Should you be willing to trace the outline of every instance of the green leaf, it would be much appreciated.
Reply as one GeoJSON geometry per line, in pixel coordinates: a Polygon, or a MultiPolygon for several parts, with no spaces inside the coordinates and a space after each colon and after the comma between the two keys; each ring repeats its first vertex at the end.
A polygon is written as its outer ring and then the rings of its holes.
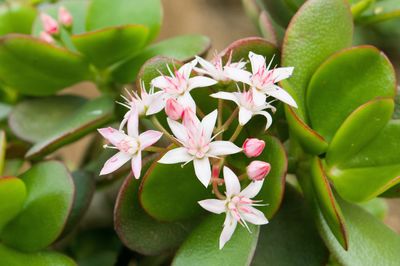
{"type": "Polygon", "coordinates": [[[112,118],[114,105],[112,99],[105,97],[99,97],[99,98],[89,101],[81,106],[67,117],[63,120],[58,121],[57,128],[44,138],[39,141],[29,150],[25,156],[29,159],[38,158],[42,157],[65,145],[70,143],[89,133],[108,122],[112,118]]]}
{"type": "Polygon", "coordinates": [[[359,207],[338,199],[344,215],[349,233],[349,249],[346,251],[339,245],[329,229],[321,214],[319,215],[318,226],[322,236],[326,244],[331,252],[341,265],[352,266],[379,265],[397,265],[400,260],[400,237],[394,232],[383,224],[376,218],[359,207]]]}
{"type": "Polygon", "coordinates": [[[311,175],[314,194],[320,210],[333,234],[344,249],[348,250],[348,235],[344,218],[340,207],[337,203],[334,196],[331,188],[324,171],[321,160],[316,156],[311,163],[311,175]]]}
{"type": "MultiPolygon", "coordinates": [[[[294,15],[296,11],[300,6],[300,4],[294,4],[292,0],[263,0],[262,3],[264,3],[266,9],[275,21],[281,26],[285,28],[286,28],[293,15],[294,15]]],[[[302,2],[305,0],[301,0],[302,2]]]]}
{"type": "Polygon", "coordinates": [[[177,222],[169,223],[159,222],[150,217],[142,208],[139,203],[138,195],[140,182],[129,176],[126,179],[120,190],[116,203],[114,215],[114,225],[117,233],[124,245],[133,250],[142,254],[149,255],[156,255],[166,251],[172,250],[180,245],[197,222],[191,221],[177,222]]]}
{"type": "Polygon", "coordinates": [[[46,251],[42,252],[32,253],[23,253],[9,248],[2,244],[0,244],[0,264],[10,266],[20,266],[24,265],[35,266],[49,266],[53,265],[62,266],[78,266],[73,260],[66,256],[59,253],[46,251]]]}
{"type": "Polygon", "coordinates": [[[16,217],[21,210],[24,204],[26,197],[26,188],[24,183],[20,179],[13,177],[4,177],[0,179],[0,203],[1,201],[0,210],[0,233],[4,226],[14,218],[16,217]]]}
{"type": "Polygon", "coordinates": [[[329,253],[318,233],[314,223],[313,216],[307,204],[304,199],[296,189],[287,185],[284,200],[280,209],[274,218],[266,226],[262,226],[260,230],[260,235],[254,257],[251,265],[256,266],[266,266],[270,265],[289,266],[295,265],[314,266],[324,265],[327,260],[329,253]]]}
{"type": "Polygon", "coordinates": [[[330,141],[344,120],[357,108],[363,104],[378,97],[394,97],[395,93],[395,75],[393,67],[388,59],[382,52],[371,46],[360,46],[338,52],[329,58],[317,69],[310,82],[307,92],[307,106],[311,124],[313,129],[323,136],[326,140],[330,141]]]}
{"type": "Polygon", "coordinates": [[[89,6],[86,23],[88,30],[95,30],[112,26],[119,26],[129,24],[142,24],[150,29],[148,39],[148,41],[153,40],[158,33],[162,22],[162,8],[160,0],[148,0],[144,1],[140,0],[116,0],[112,1],[106,0],[92,0],[89,6]]]}
{"type": "Polygon", "coordinates": [[[126,25],[122,26],[111,27],[72,36],[72,41],[77,49],[86,56],[87,56],[88,60],[98,67],[102,69],[127,58],[139,52],[145,45],[148,34],[148,29],[141,25],[126,25]]]}
{"type": "Polygon", "coordinates": [[[30,6],[26,6],[17,4],[18,5],[9,5],[9,7],[0,9],[0,35],[3,35],[11,33],[17,33],[30,34],[33,22],[36,16],[36,10],[30,6]]]}
{"type": "Polygon", "coordinates": [[[194,230],[178,251],[172,263],[173,266],[185,266],[189,265],[194,266],[228,265],[233,266],[238,266],[249,265],[253,256],[257,243],[259,232],[259,226],[255,226],[249,223],[250,234],[244,227],[238,225],[231,239],[227,242],[222,250],[219,250],[219,239],[221,232],[224,219],[224,215],[210,215],[194,230]]]}
{"type": "Polygon", "coordinates": [[[6,119],[9,115],[12,109],[12,106],[5,103],[0,103],[0,121],[2,121],[6,119]]]}
{"type": "Polygon", "coordinates": [[[210,39],[201,35],[183,35],[180,36],[164,40],[160,42],[149,46],[137,55],[123,63],[120,66],[116,67],[112,73],[113,78],[120,83],[128,83],[134,81],[138,73],[141,66],[149,59],[155,56],[164,56],[173,58],[180,61],[188,61],[196,55],[202,55],[210,48],[210,39]]]}
{"type": "Polygon", "coordinates": [[[26,35],[11,34],[4,37],[0,38],[0,60],[2,63],[0,66],[0,79],[7,85],[23,94],[39,96],[50,95],[64,88],[79,82],[90,79],[89,65],[81,56],[65,49],[44,42],[26,35]]]}
{"type": "Polygon", "coordinates": [[[55,241],[61,233],[64,227],[73,203],[74,193],[74,185],[71,176],[63,164],[55,161],[47,161],[34,166],[20,177],[26,186],[28,194],[22,210],[16,218],[5,227],[0,237],[3,243],[11,247],[24,251],[37,251],[46,247],[55,241]]]}
{"type": "Polygon", "coordinates": [[[3,172],[5,167],[6,153],[7,143],[6,139],[6,135],[5,131],[1,130],[0,131],[0,174],[4,176],[4,174],[3,172]]]}
{"type": "Polygon", "coordinates": [[[198,201],[209,198],[211,195],[210,190],[204,187],[194,174],[193,163],[188,164],[182,168],[180,164],[159,164],[156,159],[152,164],[144,176],[139,193],[139,197],[142,207],[149,215],[158,220],[163,221],[173,221],[184,220],[196,217],[203,213],[203,209],[199,206],[198,201]]]}
{"type": "Polygon", "coordinates": [[[9,176],[17,176],[24,162],[23,160],[17,159],[7,159],[5,162],[3,171],[2,175],[6,177],[9,176]]]}
{"type": "Polygon", "coordinates": [[[388,213],[389,209],[389,207],[385,199],[379,198],[374,198],[372,200],[358,204],[358,205],[371,214],[375,217],[382,221],[384,221],[384,220],[388,213]]]}
{"type": "Polygon", "coordinates": [[[282,66],[293,66],[295,69],[290,81],[294,87],[294,91],[298,99],[299,112],[305,114],[305,94],[308,83],[312,75],[319,65],[329,56],[335,52],[350,45],[352,40],[353,27],[351,14],[347,3],[342,0],[309,0],[301,7],[291,21],[286,32],[282,48],[282,66]]]}
{"type": "Polygon", "coordinates": [[[374,139],[390,120],[394,109],[394,103],[392,99],[379,99],[377,100],[373,100],[364,104],[354,111],[343,123],[337,131],[331,142],[327,152],[326,160],[329,167],[340,167],[341,163],[345,163],[350,160],[365,146],[366,146],[374,139]]]}

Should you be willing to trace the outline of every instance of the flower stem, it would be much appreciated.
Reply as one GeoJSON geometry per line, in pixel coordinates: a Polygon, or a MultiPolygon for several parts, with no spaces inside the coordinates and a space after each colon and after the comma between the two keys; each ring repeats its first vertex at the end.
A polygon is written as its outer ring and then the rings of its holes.
{"type": "Polygon", "coordinates": [[[205,116],[204,112],[197,106],[196,105],[196,110],[200,118],[204,118],[205,116]]]}
{"type": "Polygon", "coordinates": [[[156,116],[153,115],[151,118],[151,120],[155,127],[161,131],[166,137],[170,139],[171,142],[179,146],[181,146],[181,144],[165,129],[158,120],[156,116]]]}
{"type": "Polygon", "coordinates": [[[150,152],[161,152],[159,153],[166,151],[167,149],[167,148],[152,146],[150,146],[146,148],[143,150],[150,152]]]}
{"type": "Polygon", "coordinates": [[[230,142],[234,142],[239,135],[243,127],[243,125],[242,127],[239,123],[235,130],[233,134],[229,140],[230,142]]]}
{"type": "Polygon", "coordinates": [[[356,18],[360,15],[372,5],[375,1],[376,0],[362,0],[356,3],[351,6],[351,11],[353,15],[354,18],[356,18]]]}
{"type": "Polygon", "coordinates": [[[374,15],[364,16],[359,18],[358,22],[364,25],[374,24],[377,23],[393,19],[398,18],[400,18],[400,9],[399,9],[388,12],[374,15]]]}
{"type": "Polygon", "coordinates": [[[238,177],[239,180],[241,181],[245,179],[246,179],[247,175],[247,173],[244,173],[239,176],[238,177]]]}
{"type": "MultiPolygon", "coordinates": [[[[213,192],[218,199],[224,200],[227,198],[219,191],[218,187],[218,183],[221,182],[221,181],[217,180],[217,181],[213,179],[212,185],[213,189],[213,192]]],[[[223,183],[223,181],[221,178],[222,181],[223,183]]],[[[218,177],[217,179],[219,179],[218,177]]]]}
{"type": "Polygon", "coordinates": [[[228,129],[231,124],[236,117],[239,110],[239,108],[236,108],[222,126],[217,128],[217,131],[225,130],[228,129]]]}

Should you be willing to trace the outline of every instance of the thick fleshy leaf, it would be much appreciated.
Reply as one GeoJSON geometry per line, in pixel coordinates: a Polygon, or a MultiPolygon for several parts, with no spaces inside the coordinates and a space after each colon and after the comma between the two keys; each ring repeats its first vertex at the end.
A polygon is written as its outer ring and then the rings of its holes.
{"type": "Polygon", "coordinates": [[[374,198],[372,200],[358,204],[358,205],[371,214],[375,217],[382,221],[387,217],[389,211],[389,207],[387,202],[385,199],[379,198],[374,198]]]}
{"type": "Polygon", "coordinates": [[[34,253],[24,253],[10,248],[0,243],[0,265],[17,266],[23,265],[36,266],[48,266],[52,265],[63,266],[77,266],[77,264],[70,258],[66,256],[59,253],[46,251],[34,253]]]}
{"type": "Polygon", "coordinates": [[[59,121],[58,128],[44,138],[39,141],[27,152],[26,157],[30,159],[44,156],[52,152],[62,146],[68,144],[100,127],[106,123],[112,118],[113,114],[114,102],[109,98],[101,97],[90,101],[82,105],[74,112],[69,114],[69,116],[64,120],[59,121]]]}
{"type": "Polygon", "coordinates": [[[273,22],[271,18],[267,12],[263,11],[262,11],[258,19],[258,27],[262,37],[264,38],[268,41],[277,46],[278,46],[280,39],[278,39],[278,36],[277,31],[273,22]]]}
{"type": "Polygon", "coordinates": [[[290,20],[297,10],[301,5],[304,1],[305,0],[296,0],[292,1],[292,0],[288,1],[284,0],[263,0],[264,5],[275,21],[277,23],[281,26],[285,28],[286,28],[289,23],[290,20]]]}
{"type": "Polygon", "coordinates": [[[196,223],[192,221],[165,223],[156,221],[145,212],[140,205],[138,195],[140,182],[131,177],[127,177],[120,190],[116,203],[114,214],[114,226],[116,231],[124,245],[133,250],[142,254],[149,255],[155,255],[163,252],[172,250],[178,246],[185,239],[187,235],[196,223]]]}
{"type": "Polygon", "coordinates": [[[29,6],[20,5],[9,5],[8,9],[2,6],[2,10],[0,10],[0,35],[3,35],[11,33],[17,33],[30,34],[33,22],[35,18],[36,14],[36,10],[29,6]]]}
{"type": "Polygon", "coordinates": [[[348,250],[348,235],[344,218],[340,207],[337,203],[334,196],[328,180],[325,174],[323,169],[322,162],[319,158],[315,157],[311,163],[311,173],[313,189],[316,200],[320,210],[333,234],[344,249],[348,250]]]}
{"type": "Polygon", "coordinates": [[[1,201],[0,210],[0,232],[2,231],[3,227],[15,217],[21,210],[24,204],[26,197],[26,188],[24,183],[20,179],[12,177],[2,177],[0,180],[0,203],[1,201]]]}
{"type": "Polygon", "coordinates": [[[338,201],[341,207],[346,221],[349,234],[349,249],[346,251],[341,247],[332,234],[327,224],[320,213],[318,221],[318,226],[322,236],[328,248],[341,265],[352,266],[377,265],[397,265],[400,260],[400,255],[398,251],[400,250],[400,237],[376,218],[359,207],[338,199],[338,201]]]}
{"type": "Polygon", "coordinates": [[[0,60],[2,63],[0,66],[0,79],[6,84],[22,94],[40,96],[49,95],[53,94],[62,89],[84,80],[89,80],[91,76],[89,69],[89,65],[83,57],[66,49],[54,46],[34,38],[27,35],[11,34],[4,37],[0,38],[0,60]]]}
{"type": "Polygon", "coordinates": [[[395,93],[395,75],[393,67],[387,58],[382,52],[371,46],[362,46],[348,49],[335,54],[329,58],[317,69],[310,82],[307,92],[307,108],[312,128],[320,134],[328,141],[332,139],[336,131],[347,117],[357,108],[363,104],[378,97],[394,97],[395,93]]]}
{"type": "Polygon", "coordinates": [[[282,50],[282,65],[295,68],[293,75],[290,79],[291,84],[293,85],[294,91],[298,100],[299,112],[304,114],[305,104],[305,91],[312,75],[319,65],[329,56],[335,52],[350,45],[352,40],[353,24],[351,15],[348,4],[342,0],[310,0],[303,5],[292,19],[287,29],[284,40],[282,50]]]}
{"type": "Polygon", "coordinates": [[[232,237],[225,245],[221,251],[219,248],[219,239],[221,232],[224,219],[224,215],[214,215],[212,214],[203,221],[191,234],[177,252],[172,264],[175,266],[197,265],[195,266],[222,265],[238,266],[249,265],[254,254],[259,233],[259,226],[255,226],[249,223],[250,234],[244,227],[238,225],[232,237]]]}
{"type": "Polygon", "coordinates": [[[332,140],[328,149],[326,159],[329,167],[340,167],[341,163],[347,163],[347,161],[352,159],[363,147],[368,145],[374,139],[390,120],[394,109],[394,103],[392,99],[380,99],[376,100],[373,100],[361,106],[352,113],[343,123],[337,131],[332,140]]]}
{"type": "Polygon", "coordinates": [[[21,180],[25,183],[27,190],[27,197],[22,210],[17,217],[7,224],[0,236],[2,242],[11,247],[25,251],[35,251],[43,249],[55,241],[61,233],[64,227],[73,203],[74,193],[74,184],[69,173],[63,164],[55,161],[48,161],[36,165],[20,176],[21,180]]]}
{"type": "Polygon", "coordinates": [[[148,34],[148,29],[141,25],[125,25],[123,26],[111,27],[90,32],[72,36],[72,41],[77,49],[87,57],[90,62],[102,69],[127,58],[139,52],[145,45],[148,34]]]}
{"type": "Polygon", "coordinates": [[[295,265],[302,266],[315,266],[324,265],[328,258],[329,253],[319,235],[315,226],[312,213],[304,199],[293,187],[287,186],[285,190],[285,196],[281,208],[268,225],[261,227],[259,239],[253,260],[251,265],[258,266],[266,266],[270,265],[289,266],[295,265]]]}
{"type": "Polygon", "coordinates": [[[5,103],[0,103],[0,121],[2,121],[6,119],[9,115],[12,109],[12,106],[5,103]]]}
{"type": "Polygon", "coordinates": [[[86,23],[88,30],[95,30],[112,26],[119,26],[129,24],[142,24],[150,29],[148,39],[149,41],[155,38],[159,31],[162,20],[162,8],[160,0],[148,0],[144,1],[140,0],[115,0],[111,1],[107,0],[92,0],[89,5],[86,23]]]}
{"type": "Polygon", "coordinates": [[[191,59],[196,55],[202,55],[206,53],[210,46],[210,39],[201,35],[183,35],[173,38],[164,40],[158,43],[151,45],[142,51],[142,52],[118,66],[112,73],[114,79],[121,83],[126,83],[134,81],[138,73],[141,66],[149,59],[155,56],[164,56],[173,58],[182,61],[187,61],[191,59]]]}

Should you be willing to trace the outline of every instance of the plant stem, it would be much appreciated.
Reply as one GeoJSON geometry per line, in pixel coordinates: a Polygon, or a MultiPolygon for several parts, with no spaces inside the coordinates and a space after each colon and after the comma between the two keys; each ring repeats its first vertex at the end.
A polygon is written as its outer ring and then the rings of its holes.
{"type": "Polygon", "coordinates": [[[217,130],[217,131],[224,130],[228,129],[231,124],[236,117],[239,110],[239,108],[236,108],[232,113],[231,115],[225,122],[220,129],[220,126],[217,130]]]}
{"type": "Polygon", "coordinates": [[[143,150],[150,152],[161,152],[159,153],[166,151],[167,149],[167,148],[152,146],[150,146],[146,148],[143,150]]]}
{"type": "Polygon", "coordinates": [[[196,109],[198,114],[200,118],[204,118],[205,116],[204,112],[197,106],[196,105],[196,109]]]}
{"type": "Polygon", "coordinates": [[[238,178],[241,182],[243,180],[247,177],[247,173],[244,173],[239,176],[238,177],[238,178]]]}
{"type": "Polygon", "coordinates": [[[351,6],[351,11],[354,18],[357,18],[375,2],[375,0],[362,0],[356,3],[351,6]]]}
{"type": "Polygon", "coordinates": [[[374,15],[364,16],[359,18],[358,22],[364,25],[374,24],[377,23],[382,22],[393,19],[400,18],[400,9],[394,11],[378,14],[374,15]]]}
{"type": "Polygon", "coordinates": [[[152,123],[153,123],[156,128],[163,132],[163,134],[167,137],[175,144],[179,146],[181,146],[181,144],[165,129],[158,120],[156,116],[153,115],[151,118],[152,123]]]}
{"type": "Polygon", "coordinates": [[[240,133],[243,127],[243,125],[242,127],[239,123],[235,130],[233,134],[229,140],[230,142],[234,142],[240,133]]]}
{"type": "MultiPolygon", "coordinates": [[[[218,113],[217,126],[217,130],[221,128],[222,127],[223,111],[223,101],[222,99],[218,99],[218,113]]],[[[217,138],[222,141],[223,135],[222,131],[217,138]]],[[[216,133],[218,133],[217,131],[216,133]]]]}
{"type": "Polygon", "coordinates": [[[218,183],[221,181],[217,180],[219,181],[214,181],[214,179],[212,183],[213,191],[215,195],[218,199],[224,200],[227,198],[219,191],[218,187],[218,183]]]}

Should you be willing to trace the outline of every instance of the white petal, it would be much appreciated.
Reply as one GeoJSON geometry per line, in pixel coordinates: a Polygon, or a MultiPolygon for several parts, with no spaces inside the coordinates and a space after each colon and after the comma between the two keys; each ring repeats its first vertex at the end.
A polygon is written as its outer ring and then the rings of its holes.
{"type": "Polygon", "coordinates": [[[171,164],[187,162],[191,161],[193,158],[194,157],[189,154],[188,155],[186,148],[181,147],[170,150],[157,162],[164,164],[171,164]]]}
{"type": "Polygon", "coordinates": [[[132,157],[131,165],[134,176],[137,179],[139,179],[141,172],[142,163],[141,156],[141,152],[140,150],[137,154],[132,157]]]}
{"type": "Polygon", "coordinates": [[[212,155],[213,156],[218,156],[234,154],[242,151],[242,149],[233,143],[229,141],[214,141],[209,144],[209,149],[208,154],[212,155]]]}
{"type": "Polygon", "coordinates": [[[257,106],[264,105],[266,102],[266,95],[255,88],[252,88],[253,96],[253,100],[255,105],[257,106]]]}
{"type": "Polygon", "coordinates": [[[180,68],[179,68],[178,72],[183,75],[183,76],[186,80],[189,79],[191,73],[195,65],[197,64],[197,60],[196,59],[192,60],[192,61],[185,64],[180,68]]]}
{"type": "Polygon", "coordinates": [[[217,73],[218,71],[215,66],[215,65],[200,57],[196,56],[196,58],[198,62],[205,71],[212,76],[213,75],[217,73]]]}
{"type": "Polygon", "coordinates": [[[273,120],[271,115],[268,112],[264,111],[260,111],[255,113],[257,115],[263,115],[266,119],[267,121],[265,129],[266,131],[271,125],[273,120]]]}
{"type": "Polygon", "coordinates": [[[195,114],[196,112],[196,104],[189,92],[187,92],[180,96],[178,97],[177,100],[180,105],[185,108],[190,108],[195,114]]]}
{"type": "Polygon", "coordinates": [[[165,76],[161,76],[154,78],[151,82],[151,86],[153,86],[157,88],[164,89],[169,87],[170,85],[170,83],[168,81],[165,76]]]}
{"type": "Polygon", "coordinates": [[[120,143],[120,141],[124,139],[127,135],[123,133],[123,132],[110,127],[106,128],[102,128],[98,129],[98,132],[113,145],[116,146],[120,143]]]}
{"type": "Polygon", "coordinates": [[[186,142],[188,137],[186,128],[181,124],[171,119],[167,118],[167,121],[170,128],[174,136],[178,139],[183,142],[186,142]]]}
{"type": "Polygon", "coordinates": [[[219,111],[215,110],[214,111],[204,117],[201,122],[204,132],[205,136],[207,139],[211,139],[212,134],[216,123],[218,112],[219,111]]]}
{"type": "Polygon", "coordinates": [[[296,108],[297,108],[297,105],[295,101],[292,97],[291,95],[281,88],[275,85],[273,87],[266,90],[265,91],[266,94],[276,98],[277,99],[283,102],[296,108]]]}
{"type": "Polygon", "coordinates": [[[252,207],[247,207],[250,209],[251,213],[249,213],[241,212],[240,214],[244,220],[256,225],[260,225],[267,224],[268,222],[267,218],[265,217],[264,213],[252,207]]]}
{"type": "Polygon", "coordinates": [[[224,222],[224,226],[222,232],[220,236],[219,243],[219,248],[222,249],[226,243],[227,242],[230,240],[235,230],[237,225],[237,221],[231,217],[228,213],[224,222]]]}
{"type": "Polygon", "coordinates": [[[105,163],[103,167],[100,172],[100,175],[105,175],[115,171],[131,159],[131,156],[128,154],[121,152],[119,152],[113,156],[108,160],[105,163]]]}
{"type": "Polygon", "coordinates": [[[226,66],[228,67],[224,67],[224,71],[229,78],[233,80],[245,83],[251,85],[250,77],[252,76],[252,73],[248,72],[248,71],[236,68],[230,67],[226,66]]]}
{"type": "Polygon", "coordinates": [[[237,104],[239,105],[238,99],[237,98],[234,93],[222,92],[216,92],[218,93],[214,93],[210,95],[211,97],[216,98],[227,100],[233,101],[237,104]]]}
{"type": "Polygon", "coordinates": [[[277,68],[273,70],[272,69],[273,73],[272,77],[275,83],[279,82],[280,81],[288,78],[292,75],[294,68],[295,67],[280,67],[282,68],[277,68]]]}
{"type": "Polygon", "coordinates": [[[156,142],[162,137],[163,133],[153,130],[149,130],[139,135],[140,147],[141,151],[142,150],[152,145],[156,142]]]}
{"type": "Polygon", "coordinates": [[[238,178],[232,170],[225,166],[224,165],[223,171],[225,184],[226,190],[226,194],[229,196],[234,195],[238,195],[240,192],[240,184],[238,178]]]}
{"type": "Polygon", "coordinates": [[[243,107],[242,106],[239,110],[239,121],[240,125],[244,125],[252,118],[253,114],[252,112],[247,109],[243,107]]]}
{"type": "Polygon", "coordinates": [[[165,106],[165,102],[166,102],[165,98],[166,98],[164,93],[162,92],[158,92],[153,95],[153,100],[147,110],[146,113],[147,116],[155,114],[161,111],[165,106]]]}
{"type": "Polygon", "coordinates": [[[130,113],[127,123],[127,131],[129,136],[133,137],[137,137],[138,135],[138,125],[139,115],[137,110],[136,107],[132,107],[130,113]]]}
{"type": "Polygon", "coordinates": [[[211,177],[211,168],[210,163],[208,157],[203,157],[202,159],[194,158],[193,162],[194,164],[195,173],[197,177],[204,186],[206,187],[209,185],[211,177]]]}
{"type": "Polygon", "coordinates": [[[224,212],[225,212],[225,202],[224,200],[210,199],[206,199],[208,200],[203,200],[198,202],[200,206],[210,212],[212,212],[216,214],[220,214],[224,212]]]}
{"type": "Polygon", "coordinates": [[[207,77],[197,76],[196,77],[190,78],[188,82],[188,89],[189,91],[195,88],[212,86],[218,82],[213,79],[207,77]]]}
{"type": "Polygon", "coordinates": [[[240,192],[240,195],[245,197],[248,198],[253,198],[258,194],[261,189],[263,185],[264,179],[260,181],[254,181],[249,184],[245,189],[240,192]]]}
{"type": "Polygon", "coordinates": [[[260,68],[265,67],[265,58],[263,56],[256,54],[252,52],[249,52],[249,58],[251,63],[252,69],[253,74],[255,74],[260,68]]]}

